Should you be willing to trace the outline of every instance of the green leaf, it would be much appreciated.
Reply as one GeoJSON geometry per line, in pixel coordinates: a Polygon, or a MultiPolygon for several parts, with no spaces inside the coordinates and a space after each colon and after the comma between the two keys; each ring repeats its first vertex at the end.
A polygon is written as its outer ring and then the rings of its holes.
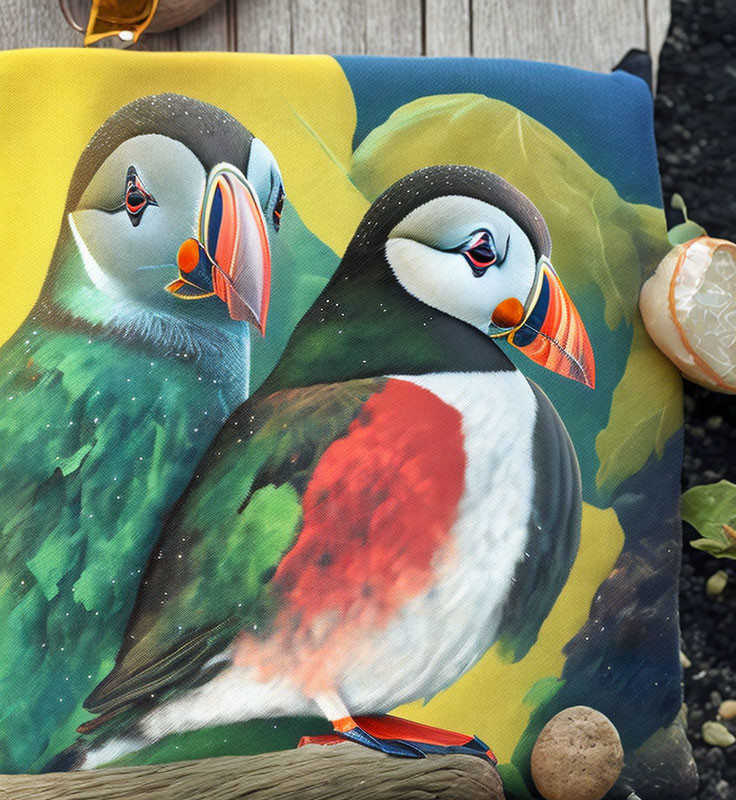
{"type": "Polygon", "coordinates": [[[687,208],[684,199],[680,193],[674,192],[671,198],[670,204],[671,208],[676,210],[680,210],[685,220],[689,220],[687,208]]]}
{"type": "Polygon", "coordinates": [[[704,228],[689,218],[686,204],[682,196],[678,193],[674,193],[670,201],[671,208],[681,211],[684,221],[670,229],[668,233],[668,239],[673,246],[685,243],[693,239],[707,234],[704,228]]]}
{"type": "Polygon", "coordinates": [[[638,316],[634,321],[631,348],[624,375],[614,391],[608,424],[596,437],[596,450],[600,464],[596,477],[596,483],[600,493],[606,497],[626,478],[642,468],[653,451],[661,458],[668,439],[681,427],[683,419],[681,378],[669,360],[658,350],[652,346],[641,320],[638,316]],[[645,386],[657,387],[657,391],[644,391],[645,386]]]}
{"type": "Polygon", "coordinates": [[[684,493],[682,499],[682,518],[694,527],[703,538],[691,542],[692,546],[715,556],[736,559],[736,484],[723,480],[717,483],[693,487],[684,493]]]}
{"type": "Polygon", "coordinates": [[[671,228],[668,233],[668,239],[673,246],[683,244],[701,236],[707,235],[705,229],[695,222],[688,220],[671,228]]]}

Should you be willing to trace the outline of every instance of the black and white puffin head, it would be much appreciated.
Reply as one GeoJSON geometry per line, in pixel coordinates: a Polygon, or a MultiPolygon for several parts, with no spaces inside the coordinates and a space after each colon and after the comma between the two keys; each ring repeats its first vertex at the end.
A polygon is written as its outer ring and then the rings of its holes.
{"type": "Polygon", "coordinates": [[[495,174],[465,166],[439,166],[423,169],[398,181],[376,201],[356,235],[356,247],[382,240],[386,260],[397,281],[411,295],[426,304],[476,327],[493,338],[504,338],[537,363],[589,386],[594,387],[594,362],[591,346],[581,319],[550,262],[551,242],[549,232],[541,213],[523,193],[495,174]]]}
{"type": "MultiPolygon", "coordinates": [[[[278,166],[269,149],[229,114],[209,104],[176,94],[148,96],[128,104],[102,124],[77,164],[67,202],[67,220],[87,274],[98,291],[119,305],[128,302],[136,307],[176,315],[184,312],[180,301],[216,296],[225,302],[232,318],[251,322],[264,332],[270,289],[270,238],[278,229],[285,194],[278,166]]],[[[212,312],[205,305],[196,304],[205,317],[212,312]]]]}
{"type": "Polygon", "coordinates": [[[530,238],[509,213],[488,202],[472,197],[457,195],[448,195],[435,198],[413,210],[389,232],[386,247],[386,257],[396,277],[406,290],[429,305],[488,332],[492,324],[492,311],[510,296],[525,300],[531,295],[537,275],[535,250],[530,238]]]}

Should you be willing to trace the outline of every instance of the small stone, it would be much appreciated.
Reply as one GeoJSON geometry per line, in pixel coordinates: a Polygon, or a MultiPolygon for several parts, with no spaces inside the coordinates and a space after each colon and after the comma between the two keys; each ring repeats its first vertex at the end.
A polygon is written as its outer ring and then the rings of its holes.
{"type": "Polygon", "coordinates": [[[736,699],[725,699],[720,705],[718,709],[718,714],[721,719],[728,720],[736,719],[736,699]]]}
{"type": "Polygon", "coordinates": [[[731,787],[727,780],[721,779],[717,783],[715,788],[719,798],[723,800],[730,800],[733,796],[731,792],[731,787]]]}
{"type": "Polygon", "coordinates": [[[736,738],[723,724],[713,721],[705,721],[702,726],[702,732],[703,740],[709,745],[726,748],[736,743],[736,738]]]}
{"type": "Polygon", "coordinates": [[[691,667],[692,663],[686,654],[682,651],[680,651],[680,663],[683,669],[687,669],[691,667]]]}
{"type": "Polygon", "coordinates": [[[594,709],[584,706],[575,706],[558,713],[543,728],[534,746],[531,757],[531,771],[534,782],[541,795],[548,800],[601,800],[612,787],[620,775],[623,764],[623,750],[617,730],[607,717],[594,709]]]}
{"type": "MultiPolygon", "coordinates": [[[[698,786],[697,769],[687,737],[685,712],[681,711],[669,726],[659,729],[653,734],[635,751],[627,753],[625,766],[615,787],[623,790],[617,794],[618,800],[634,800],[625,796],[624,788],[637,787],[642,793],[643,800],[654,800],[654,796],[662,800],[691,800],[695,797],[698,786]]],[[[718,748],[712,748],[724,757],[724,752],[718,748]]]]}
{"type": "Polygon", "coordinates": [[[706,583],[706,594],[710,597],[715,597],[720,595],[725,589],[728,582],[728,574],[723,570],[719,570],[709,577],[706,583]]]}

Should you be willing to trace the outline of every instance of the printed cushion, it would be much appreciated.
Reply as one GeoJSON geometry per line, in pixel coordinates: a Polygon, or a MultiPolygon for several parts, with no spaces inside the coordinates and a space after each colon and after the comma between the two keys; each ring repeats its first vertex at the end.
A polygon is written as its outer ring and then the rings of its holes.
{"type": "Polygon", "coordinates": [[[52,51],[20,51],[0,54],[2,274],[0,377],[0,540],[0,772],[33,772],[288,750],[300,742],[348,739],[400,756],[493,750],[509,797],[534,797],[529,758],[538,733],[558,711],[581,704],[607,714],[622,738],[626,764],[616,790],[672,799],[691,760],[682,729],[676,589],[680,546],[681,387],[678,373],[649,340],[638,312],[639,288],[668,249],[653,140],[651,96],[645,82],[622,71],[603,76],[555,66],[506,61],[52,51]]]}

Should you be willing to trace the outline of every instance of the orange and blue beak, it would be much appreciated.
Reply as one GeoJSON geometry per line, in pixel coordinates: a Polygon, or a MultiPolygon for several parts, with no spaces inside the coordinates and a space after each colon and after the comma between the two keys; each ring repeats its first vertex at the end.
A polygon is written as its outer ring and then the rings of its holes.
{"type": "Polygon", "coordinates": [[[591,344],[580,315],[547,257],[542,257],[539,262],[535,285],[526,307],[516,298],[508,298],[498,305],[492,315],[493,326],[499,332],[491,335],[506,336],[508,342],[536,363],[565,377],[578,381],[591,388],[595,388],[595,364],[591,344]]]}
{"type": "Polygon", "coordinates": [[[229,164],[220,164],[211,171],[200,216],[199,237],[185,240],[178,251],[179,277],[165,288],[180,299],[191,300],[217,296],[227,304],[230,317],[250,322],[265,334],[270,294],[271,272],[271,258],[265,220],[256,194],[252,186],[239,170],[229,164]]]}

